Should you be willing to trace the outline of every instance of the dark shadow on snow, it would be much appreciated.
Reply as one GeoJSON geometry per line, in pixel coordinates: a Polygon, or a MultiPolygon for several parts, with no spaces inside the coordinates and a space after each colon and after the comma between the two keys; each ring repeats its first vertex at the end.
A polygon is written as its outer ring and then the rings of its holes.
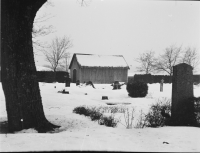
{"type": "Polygon", "coordinates": [[[2,119],[0,119],[0,134],[5,134],[10,133],[8,129],[8,121],[4,121],[6,120],[2,121],[2,119]]]}

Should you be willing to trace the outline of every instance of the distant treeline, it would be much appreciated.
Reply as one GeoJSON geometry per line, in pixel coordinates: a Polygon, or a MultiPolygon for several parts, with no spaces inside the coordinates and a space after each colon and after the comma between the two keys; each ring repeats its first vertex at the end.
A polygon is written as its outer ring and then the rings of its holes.
{"type": "MultiPolygon", "coordinates": [[[[160,83],[163,78],[164,82],[165,83],[172,83],[172,76],[166,75],[159,75],[143,74],[136,74],[133,76],[129,76],[128,78],[128,82],[142,81],[146,83],[160,83]]],[[[194,84],[199,84],[200,82],[200,75],[193,75],[193,80],[194,84]]]]}

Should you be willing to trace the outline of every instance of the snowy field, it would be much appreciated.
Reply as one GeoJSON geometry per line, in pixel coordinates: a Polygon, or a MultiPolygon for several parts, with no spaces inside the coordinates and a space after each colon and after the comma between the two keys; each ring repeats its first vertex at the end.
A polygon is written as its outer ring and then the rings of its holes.
{"type": "MultiPolygon", "coordinates": [[[[147,113],[151,104],[156,103],[158,99],[166,98],[170,99],[171,97],[172,84],[164,84],[164,91],[160,93],[160,84],[148,84],[149,87],[148,94],[145,98],[132,98],[128,96],[125,84],[121,90],[112,90],[112,86],[108,84],[93,84],[97,88],[94,89],[90,86],[77,86],[73,84],[69,87],[65,88],[70,93],[68,94],[57,93],[64,88],[64,83],[39,83],[40,87],[43,105],[45,114],[48,120],[53,123],[62,127],[54,133],[48,133],[42,134],[38,133],[33,129],[22,130],[13,134],[6,134],[1,132],[0,137],[0,151],[59,151],[107,151],[132,151],[165,152],[200,152],[200,128],[192,127],[174,127],[146,128],[141,129],[135,128],[128,129],[124,126],[123,115],[116,114],[116,118],[121,116],[121,123],[118,123],[118,126],[114,128],[101,125],[82,115],[79,115],[72,112],[75,107],[83,105],[92,106],[110,106],[105,103],[114,103],[119,104],[116,106],[122,106],[131,108],[135,107],[134,118],[135,122],[141,109],[145,113],[147,113]],[[108,96],[108,100],[101,100],[102,96],[108,96]],[[128,105],[124,105],[127,103],[131,103],[128,105]]],[[[2,90],[2,86],[0,84],[0,93],[1,97],[0,106],[0,122],[6,121],[5,97],[2,90]]],[[[200,96],[200,86],[194,85],[194,96],[200,96]]]]}

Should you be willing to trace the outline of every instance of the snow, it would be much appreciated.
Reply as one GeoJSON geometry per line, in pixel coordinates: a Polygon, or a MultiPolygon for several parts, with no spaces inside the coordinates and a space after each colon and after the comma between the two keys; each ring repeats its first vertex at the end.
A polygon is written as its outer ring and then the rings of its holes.
{"type": "Polygon", "coordinates": [[[78,62],[81,66],[96,67],[128,67],[128,66],[123,56],[121,55],[96,55],[92,54],[90,55],[80,54],[76,54],[76,55],[78,62]]]}
{"type": "Polygon", "coordinates": [[[128,76],[132,77],[136,74],[133,72],[129,72],[128,70],[128,76]]]}
{"type": "MultiPolygon", "coordinates": [[[[41,134],[33,129],[22,130],[14,134],[4,133],[0,133],[0,151],[4,152],[15,151],[93,151],[129,151],[168,152],[200,152],[200,129],[196,127],[168,127],[168,126],[157,128],[146,128],[140,129],[136,128],[126,129],[121,123],[125,124],[123,120],[123,116],[121,116],[121,122],[114,128],[101,125],[82,115],[79,115],[72,112],[74,108],[81,105],[94,106],[110,106],[105,103],[117,103],[121,106],[132,108],[133,106],[135,109],[134,116],[136,121],[140,110],[147,113],[150,105],[160,99],[166,98],[170,99],[171,97],[172,84],[164,84],[164,91],[160,92],[159,84],[148,84],[149,88],[149,94],[144,98],[132,98],[128,96],[125,84],[121,90],[112,90],[112,86],[108,84],[93,84],[97,88],[94,89],[90,86],[77,86],[72,83],[70,87],[64,87],[64,83],[39,83],[45,115],[49,121],[62,127],[51,133],[45,133],[41,134]],[[68,94],[62,94],[57,92],[63,89],[70,92],[68,94]],[[102,96],[108,96],[108,100],[101,100],[102,96]],[[124,105],[121,103],[132,103],[129,105],[124,105]]],[[[0,122],[7,121],[5,103],[5,99],[1,85],[0,90],[1,97],[0,106],[0,122]]],[[[194,96],[200,96],[200,86],[194,85],[194,96]]],[[[120,117],[120,113],[119,113],[114,117],[120,117]]]]}

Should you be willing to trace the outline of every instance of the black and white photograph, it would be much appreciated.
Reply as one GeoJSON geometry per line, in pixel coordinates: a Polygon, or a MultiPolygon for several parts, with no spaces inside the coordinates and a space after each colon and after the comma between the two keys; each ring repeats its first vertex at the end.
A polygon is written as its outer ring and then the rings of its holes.
{"type": "Polygon", "coordinates": [[[0,85],[0,152],[68,152],[73,151],[116,152],[200,152],[200,13],[200,1],[172,0],[0,0],[1,12],[0,20],[1,24],[0,85]]]}

